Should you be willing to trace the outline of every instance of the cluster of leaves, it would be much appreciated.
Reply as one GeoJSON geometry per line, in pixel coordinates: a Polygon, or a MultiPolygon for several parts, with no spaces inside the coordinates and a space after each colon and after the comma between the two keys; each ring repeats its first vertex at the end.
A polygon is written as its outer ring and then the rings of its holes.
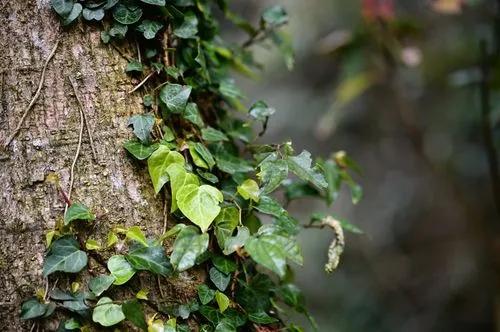
{"type": "MultiPolygon", "coordinates": [[[[102,20],[110,12],[113,23],[100,35],[105,43],[127,37],[142,38],[144,61],[133,60],[125,70],[133,75],[149,71],[157,76],[148,83],[158,83],[143,99],[146,112],[131,117],[129,121],[135,137],[123,144],[129,154],[148,169],[154,191],[169,199],[169,220],[175,220],[175,225],[164,233],[148,238],[138,226],[114,229],[108,235],[105,247],[97,240],[87,239],[83,245],[71,230],[74,222],[92,222],[96,217],[83,205],[74,203],[66,210],[63,227],[47,234],[48,250],[43,269],[44,277],[56,273],[78,273],[86,267],[89,253],[112,249],[119,243],[121,250],[106,261],[107,273],[91,278],[85,289],[75,282],[69,292],[57,289],[24,302],[21,314],[22,319],[45,318],[58,306],[76,315],[60,324],[60,331],[81,328],[90,320],[103,326],[112,326],[126,320],[145,331],[186,331],[188,326],[177,322],[195,316],[201,331],[232,331],[263,327],[272,330],[285,326],[280,314],[285,314],[282,303],[308,316],[300,290],[294,284],[289,262],[301,265],[303,260],[296,237],[300,230],[300,223],[289,214],[276,197],[275,192],[284,194],[286,202],[310,196],[322,199],[329,204],[334,203],[343,182],[351,188],[353,201],[358,202],[362,190],[351,178],[349,170],[358,168],[342,151],[329,159],[313,161],[308,151],[296,153],[290,142],[279,144],[257,144],[252,126],[265,127],[274,110],[261,100],[247,108],[243,106],[243,96],[229,76],[231,68],[247,74],[258,66],[248,48],[256,43],[274,43],[282,52],[288,66],[293,64],[289,42],[281,27],[288,19],[283,7],[274,6],[263,12],[258,28],[229,11],[226,1],[192,0],[115,0],[93,1],[53,0],[51,5],[66,25],[82,15],[85,20],[102,20]],[[125,285],[140,271],[147,271],[160,277],[175,278],[179,273],[198,266],[207,269],[207,282],[198,286],[198,299],[172,307],[154,303],[156,313],[170,316],[168,321],[145,317],[142,305],[152,303],[146,290],[139,290],[133,299],[115,300],[108,297],[113,288],[125,285]],[[215,9],[248,34],[248,41],[240,46],[231,46],[220,39],[214,13],[215,9]],[[173,239],[170,257],[165,254],[164,241],[173,239]]],[[[290,323],[289,331],[301,331],[298,326],[290,323]]],[[[346,229],[358,231],[353,225],[343,222],[346,229]]]]}

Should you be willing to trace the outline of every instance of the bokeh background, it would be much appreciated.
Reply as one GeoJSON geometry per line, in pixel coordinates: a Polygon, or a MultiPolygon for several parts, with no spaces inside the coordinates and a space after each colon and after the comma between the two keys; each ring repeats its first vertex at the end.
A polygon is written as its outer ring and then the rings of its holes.
{"type": "MultiPolygon", "coordinates": [[[[344,150],[362,166],[362,175],[355,178],[364,188],[364,199],[354,206],[347,189],[331,208],[305,199],[292,203],[291,213],[307,223],[310,212],[319,210],[342,217],[363,229],[364,235],[347,234],[347,246],[338,270],[329,276],[322,272],[331,235],[329,230],[308,230],[301,238],[306,265],[295,270],[298,285],[305,291],[308,307],[322,331],[499,331],[498,262],[500,255],[497,237],[499,221],[495,208],[486,152],[484,146],[480,99],[481,69],[480,40],[485,40],[489,54],[493,54],[498,42],[498,8],[495,0],[405,0],[287,0],[261,0],[257,1],[232,1],[231,6],[234,11],[256,23],[260,12],[271,4],[282,4],[289,12],[290,22],[286,29],[291,36],[296,54],[295,68],[288,71],[279,53],[267,46],[254,48],[258,59],[265,69],[257,81],[239,77],[239,84],[246,93],[248,106],[261,98],[278,111],[271,119],[265,141],[280,142],[291,138],[297,151],[305,148],[317,155],[328,156],[332,151],[344,150]]],[[[492,82],[489,86],[493,139],[497,142],[500,99],[492,82]]],[[[225,36],[234,42],[244,40],[244,35],[229,25],[223,27],[225,36]]],[[[309,327],[302,317],[291,314],[291,318],[309,327]]]]}

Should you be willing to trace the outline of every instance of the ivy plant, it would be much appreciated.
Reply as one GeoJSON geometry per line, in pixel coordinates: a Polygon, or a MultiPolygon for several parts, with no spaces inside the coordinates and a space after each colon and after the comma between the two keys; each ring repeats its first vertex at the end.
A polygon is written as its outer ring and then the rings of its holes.
{"type": "Polygon", "coordinates": [[[313,214],[309,223],[299,222],[285,208],[290,201],[313,196],[331,206],[337,198],[343,183],[351,189],[353,203],[358,202],[363,192],[352,176],[360,169],[344,152],[338,152],[325,159],[313,159],[309,151],[295,152],[291,142],[272,144],[257,143],[257,139],[264,134],[269,120],[276,111],[263,101],[257,101],[249,106],[230,75],[235,72],[252,77],[259,66],[252,53],[253,45],[273,45],[280,51],[288,68],[293,67],[293,52],[290,40],[283,27],[289,20],[282,6],[273,6],[265,10],[255,25],[232,12],[226,0],[51,0],[52,7],[64,26],[79,21],[103,21],[102,43],[126,47],[122,40],[137,42],[138,55],[123,68],[128,75],[142,76],[141,83],[133,91],[142,95],[144,109],[135,111],[128,121],[133,138],[122,143],[130,158],[149,171],[150,183],[158,199],[164,199],[171,226],[164,233],[146,236],[147,224],[127,228],[113,227],[105,239],[85,239],[97,217],[88,207],[78,202],[69,205],[64,215],[64,222],[47,234],[47,251],[42,274],[49,279],[79,273],[87,266],[89,255],[97,259],[105,272],[93,276],[81,284],[73,282],[69,290],[57,288],[26,300],[21,307],[21,319],[45,319],[61,308],[59,331],[129,325],[145,331],[188,331],[195,328],[201,331],[274,331],[286,328],[291,331],[302,331],[300,327],[286,320],[284,305],[306,316],[316,326],[307,311],[303,295],[293,283],[291,264],[302,265],[303,259],[296,235],[305,228],[327,228],[333,230],[333,240],[330,246],[325,271],[332,272],[337,265],[344,246],[343,230],[361,232],[357,227],[333,216],[313,214]],[[159,299],[148,298],[149,289],[133,290],[129,282],[145,272],[163,279],[176,277],[191,269],[203,270],[206,276],[197,287],[197,298],[167,306],[159,299]],[[219,19],[226,20],[248,36],[239,46],[224,41],[219,34],[219,19]],[[129,291],[117,292],[120,287],[129,291]]]}

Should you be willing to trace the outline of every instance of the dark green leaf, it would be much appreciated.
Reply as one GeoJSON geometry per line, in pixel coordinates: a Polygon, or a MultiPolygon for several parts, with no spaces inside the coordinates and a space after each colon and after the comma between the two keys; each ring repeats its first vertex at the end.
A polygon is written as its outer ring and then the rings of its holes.
{"type": "Polygon", "coordinates": [[[127,301],[122,304],[122,310],[124,315],[126,319],[130,321],[136,326],[144,331],[147,331],[148,327],[144,316],[143,309],[140,303],[136,300],[130,300],[132,301],[127,301]]]}
{"type": "Polygon", "coordinates": [[[172,271],[172,267],[168,259],[165,254],[163,246],[156,246],[144,247],[141,245],[137,245],[130,250],[129,254],[125,256],[127,260],[132,266],[135,270],[146,270],[156,274],[166,276],[170,275],[172,271]]]}
{"type": "Polygon", "coordinates": [[[82,15],[85,20],[92,21],[92,20],[99,21],[103,19],[105,14],[104,9],[100,8],[93,9],[85,8],[84,8],[82,12],[82,15]]]}
{"type": "Polygon", "coordinates": [[[121,24],[117,22],[115,22],[112,26],[109,31],[109,36],[114,37],[121,39],[123,39],[125,36],[128,30],[128,26],[126,25],[121,24]]]}
{"type": "Polygon", "coordinates": [[[288,16],[285,10],[282,6],[278,5],[274,5],[274,6],[268,8],[263,12],[262,17],[262,21],[270,25],[275,26],[281,25],[287,23],[288,20],[288,16]]]}
{"type": "Polygon", "coordinates": [[[260,199],[259,204],[254,207],[260,212],[278,217],[286,213],[286,212],[279,202],[268,196],[261,196],[260,199]]]}
{"type": "Polygon", "coordinates": [[[70,273],[76,273],[82,270],[87,264],[87,256],[85,252],[80,250],[77,240],[70,236],[66,236],[58,239],[53,243],[50,249],[49,254],[46,258],[43,267],[43,274],[45,277],[56,271],[60,271],[70,273]]]}
{"type": "Polygon", "coordinates": [[[224,316],[220,311],[213,307],[205,305],[202,305],[199,310],[202,315],[209,321],[213,324],[216,325],[218,324],[220,320],[224,318],[224,316]]]}
{"type": "Polygon", "coordinates": [[[206,127],[208,128],[203,128],[201,131],[203,140],[210,142],[227,141],[229,140],[227,136],[222,132],[211,127],[206,127]]]}
{"type": "Polygon", "coordinates": [[[165,6],[166,3],[165,0],[139,0],[141,1],[148,4],[153,5],[161,6],[165,6]]]}
{"type": "Polygon", "coordinates": [[[190,145],[190,149],[192,145],[194,149],[206,163],[209,169],[211,169],[215,164],[216,163],[211,153],[202,143],[197,142],[195,143],[191,143],[190,145]]]}
{"type": "Polygon", "coordinates": [[[31,298],[23,303],[21,307],[21,312],[20,317],[23,321],[24,320],[32,319],[44,316],[48,308],[47,304],[40,303],[36,298],[31,298]]]}
{"type": "Polygon", "coordinates": [[[215,256],[213,257],[212,258],[212,262],[215,267],[220,271],[226,274],[229,274],[237,270],[237,265],[234,261],[224,257],[220,256],[215,256]]]}
{"type": "Polygon", "coordinates": [[[155,122],[155,116],[148,114],[142,114],[140,115],[134,115],[129,118],[128,125],[133,125],[133,131],[137,138],[143,143],[149,143],[152,129],[155,122]]]}
{"type": "Polygon", "coordinates": [[[186,107],[187,102],[192,90],[191,86],[187,85],[181,85],[177,84],[167,83],[160,91],[160,99],[165,105],[170,112],[175,113],[182,113],[186,107]]]}
{"type": "Polygon", "coordinates": [[[139,160],[143,160],[148,158],[159,146],[158,144],[149,145],[145,145],[134,139],[128,141],[124,143],[124,148],[137,159],[139,160]]]}
{"type": "Polygon", "coordinates": [[[260,165],[260,171],[257,175],[260,179],[263,184],[262,189],[262,194],[267,194],[272,192],[280,186],[283,181],[288,177],[288,163],[284,160],[272,160],[266,158],[260,165]]]}
{"type": "Polygon", "coordinates": [[[198,296],[200,300],[200,302],[204,305],[208,304],[210,302],[214,299],[215,294],[215,290],[210,289],[207,285],[203,284],[202,284],[197,287],[198,292],[198,296]]]}
{"type": "Polygon", "coordinates": [[[224,249],[226,239],[230,237],[238,225],[240,216],[239,210],[233,206],[228,207],[224,207],[216,218],[214,222],[215,228],[215,235],[220,248],[224,249]]]}
{"type": "Polygon", "coordinates": [[[283,284],[279,289],[279,294],[285,303],[293,308],[300,313],[305,312],[305,301],[304,297],[302,293],[298,287],[292,284],[283,284]]]}
{"type": "Polygon", "coordinates": [[[115,281],[115,277],[111,275],[101,275],[90,279],[89,284],[89,289],[94,295],[99,296],[111,286],[115,281]]]}
{"type": "MultiPolygon", "coordinates": [[[[143,64],[135,60],[131,60],[127,65],[125,71],[128,72],[143,72],[143,64]]],[[[136,116],[138,116],[137,114],[136,116]]]]}
{"type": "Polygon", "coordinates": [[[198,27],[197,29],[198,21],[198,20],[196,16],[193,12],[187,12],[184,16],[182,23],[174,28],[173,32],[177,37],[185,39],[191,38],[195,37],[198,32],[198,27]]]}
{"type": "Polygon", "coordinates": [[[214,284],[220,291],[224,291],[227,287],[229,284],[231,279],[230,275],[224,273],[220,271],[214,267],[212,267],[209,271],[210,280],[211,280],[214,284]]]}
{"type": "Polygon", "coordinates": [[[113,18],[118,22],[125,25],[129,25],[135,23],[139,21],[143,13],[142,8],[136,5],[120,3],[114,7],[113,12],[113,18]]]}
{"type": "Polygon", "coordinates": [[[226,255],[229,255],[234,252],[240,248],[244,246],[245,243],[250,236],[250,233],[247,227],[243,226],[244,227],[238,227],[237,234],[236,236],[232,237],[230,237],[225,240],[223,253],[226,255]]]}
{"type": "MultiPolygon", "coordinates": [[[[235,327],[232,323],[232,322],[226,319],[222,319],[217,325],[214,332],[235,332],[237,331],[235,327]]],[[[221,292],[220,294],[222,294],[221,292]]]]}
{"type": "Polygon", "coordinates": [[[250,237],[245,243],[245,249],[255,262],[269,269],[277,274],[281,277],[284,277],[286,272],[286,258],[287,256],[280,242],[276,240],[276,237],[272,235],[266,235],[268,236],[250,237]]]}
{"type": "Polygon", "coordinates": [[[263,311],[259,311],[261,312],[249,313],[248,315],[248,319],[253,322],[259,324],[270,324],[274,323],[278,321],[277,319],[270,316],[265,312],[263,311]]]}
{"type": "Polygon", "coordinates": [[[183,116],[184,118],[194,124],[200,128],[204,126],[204,123],[200,113],[196,104],[194,103],[188,103],[184,111],[183,116]]]}
{"type": "Polygon", "coordinates": [[[51,0],[51,3],[52,7],[56,13],[60,16],[64,18],[68,16],[71,12],[74,5],[74,0],[51,0]]]}
{"type": "Polygon", "coordinates": [[[144,37],[147,39],[153,39],[159,31],[159,30],[163,28],[163,24],[160,22],[146,19],[141,22],[141,23],[136,29],[140,32],[142,32],[144,37]]]}
{"type": "Polygon", "coordinates": [[[310,182],[319,188],[326,188],[328,185],[324,177],[315,167],[311,167],[312,162],[310,153],[304,150],[300,154],[296,156],[288,157],[287,160],[289,170],[296,174],[300,178],[306,181],[310,182]]]}
{"type": "Polygon", "coordinates": [[[95,220],[95,215],[91,213],[89,209],[84,205],[79,203],[72,203],[68,208],[65,214],[64,219],[64,224],[67,225],[73,221],[78,220],[84,220],[91,221],[95,220]]]}
{"type": "Polygon", "coordinates": [[[69,25],[79,17],[82,11],[82,5],[78,3],[75,3],[70,13],[63,21],[63,25],[69,25]]]}
{"type": "Polygon", "coordinates": [[[193,226],[187,226],[180,231],[174,243],[173,250],[170,258],[173,266],[179,271],[184,271],[195,265],[196,259],[206,251],[208,247],[209,238],[208,233],[200,234],[197,228],[193,226]]]}
{"type": "Polygon", "coordinates": [[[266,103],[262,101],[259,101],[254,104],[251,107],[249,111],[250,116],[257,120],[264,122],[265,121],[272,115],[275,113],[275,109],[268,107],[266,103]]]}

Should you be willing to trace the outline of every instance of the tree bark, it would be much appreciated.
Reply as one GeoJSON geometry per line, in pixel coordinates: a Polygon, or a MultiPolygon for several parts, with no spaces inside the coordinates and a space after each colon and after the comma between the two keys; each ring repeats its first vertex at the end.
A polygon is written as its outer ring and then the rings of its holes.
{"type": "MultiPolygon", "coordinates": [[[[130,159],[121,144],[132,136],[126,122],[131,114],[143,112],[140,93],[128,94],[134,83],[124,74],[126,61],[118,52],[100,41],[99,27],[91,27],[87,24],[78,24],[64,29],[51,9],[49,0],[0,0],[0,136],[0,142],[4,142],[17,125],[37,88],[43,65],[56,42],[60,40],[59,46],[47,69],[41,95],[29,113],[19,133],[4,151],[0,150],[0,302],[0,325],[3,331],[28,331],[32,324],[19,321],[20,303],[46,285],[41,273],[45,249],[45,233],[53,229],[57,220],[63,217],[65,203],[55,186],[47,180],[49,175],[56,173],[60,176],[62,189],[68,191],[71,165],[78,145],[80,125],[80,109],[68,77],[76,80],[77,90],[93,136],[98,160],[93,160],[89,138],[84,130],[80,156],[75,166],[74,185],[71,198],[90,207],[98,215],[90,236],[105,243],[106,233],[115,226],[141,225],[146,234],[160,234],[163,224],[163,203],[159,196],[155,198],[146,169],[130,159]]],[[[165,292],[173,300],[180,300],[193,294],[195,287],[193,278],[183,278],[168,282],[165,292]]],[[[102,269],[94,260],[89,259],[90,268],[102,269]]],[[[50,277],[50,287],[54,284],[56,278],[50,277]]],[[[79,280],[78,275],[69,280],[79,280]]]]}

